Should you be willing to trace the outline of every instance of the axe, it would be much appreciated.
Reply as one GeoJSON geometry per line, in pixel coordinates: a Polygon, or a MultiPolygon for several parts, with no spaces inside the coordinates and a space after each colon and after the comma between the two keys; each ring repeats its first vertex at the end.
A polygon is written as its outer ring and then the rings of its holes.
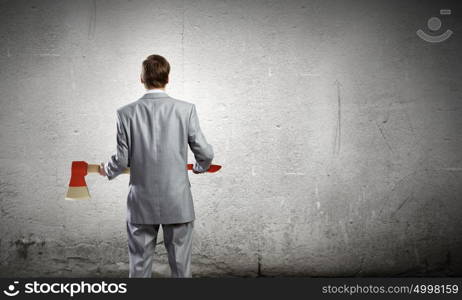
{"type": "MultiPolygon", "coordinates": [[[[71,179],[70,179],[68,191],[65,198],[67,200],[81,200],[90,199],[90,195],[85,180],[85,176],[89,173],[99,173],[100,165],[94,164],[89,164],[84,161],[73,161],[71,171],[71,179]]],[[[221,165],[211,165],[207,172],[214,173],[221,169],[221,165]]],[[[193,170],[193,164],[187,164],[187,170],[193,170]]],[[[130,174],[130,168],[126,169],[121,172],[125,174],[130,174]]]]}

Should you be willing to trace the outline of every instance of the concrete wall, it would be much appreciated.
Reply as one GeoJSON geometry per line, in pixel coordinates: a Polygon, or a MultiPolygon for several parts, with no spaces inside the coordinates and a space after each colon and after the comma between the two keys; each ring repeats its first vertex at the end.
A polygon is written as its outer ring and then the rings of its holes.
{"type": "MultiPolygon", "coordinates": [[[[173,66],[167,93],[196,104],[204,133],[216,151],[216,162],[225,166],[215,175],[190,176],[197,215],[193,253],[193,276],[252,276],[297,275],[320,276],[462,275],[462,198],[462,141],[461,130],[462,28],[460,3],[455,2],[387,1],[13,1],[0,1],[0,162],[0,276],[128,276],[125,213],[128,176],[122,176],[111,182],[94,174],[86,178],[92,197],[91,201],[64,202],[72,160],[106,161],[115,149],[115,110],[141,97],[144,90],[139,81],[140,62],[150,54],[163,54],[173,66]],[[444,30],[451,29],[455,34],[445,42],[435,44],[422,41],[415,33],[432,16],[442,17],[444,30]],[[453,9],[452,16],[438,16],[441,8],[453,9]]],[[[169,276],[163,244],[157,248],[155,275],[169,276]]]]}

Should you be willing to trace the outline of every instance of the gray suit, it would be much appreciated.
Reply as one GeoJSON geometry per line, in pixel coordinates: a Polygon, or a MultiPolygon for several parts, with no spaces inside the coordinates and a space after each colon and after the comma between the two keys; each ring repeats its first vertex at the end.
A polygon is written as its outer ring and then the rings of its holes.
{"type": "MultiPolygon", "coordinates": [[[[117,109],[117,151],[104,166],[107,175],[110,181],[120,174],[126,167],[130,167],[129,193],[127,199],[127,225],[129,240],[135,252],[129,251],[131,267],[130,274],[136,276],[146,271],[135,272],[136,256],[146,257],[146,252],[153,250],[145,245],[136,246],[137,240],[143,243],[150,237],[157,236],[157,230],[159,226],[145,226],[163,224],[164,237],[172,239],[172,243],[165,246],[172,248],[173,254],[176,250],[169,246],[177,244],[174,235],[169,236],[169,228],[177,228],[177,232],[182,232],[176,224],[184,224],[192,231],[192,226],[186,224],[192,222],[195,218],[193,202],[187,168],[188,157],[188,144],[195,157],[196,161],[195,170],[208,170],[214,156],[213,148],[207,141],[201,130],[195,106],[191,103],[170,97],[167,93],[161,90],[155,90],[155,93],[147,93],[136,101],[117,109]],[[146,232],[145,236],[139,237],[140,232],[146,232]]],[[[174,268],[179,268],[171,263],[172,273],[174,268]]],[[[190,244],[182,246],[190,249],[190,244]]],[[[187,272],[178,276],[187,276],[187,272]]]]}

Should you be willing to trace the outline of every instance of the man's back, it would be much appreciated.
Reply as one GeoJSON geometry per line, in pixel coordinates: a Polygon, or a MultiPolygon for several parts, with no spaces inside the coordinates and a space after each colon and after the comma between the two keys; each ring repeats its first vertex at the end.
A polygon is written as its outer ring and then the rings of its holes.
{"type": "Polygon", "coordinates": [[[162,56],[155,54],[148,56],[142,63],[140,81],[146,89],[146,94],[136,101],[117,109],[117,150],[108,163],[101,163],[100,174],[110,180],[122,173],[125,168],[130,167],[130,189],[127,201],[127,229],[129,260],[129,277],[151,277],[154,250],[157,244],[157,235],[161,224],[172,277],[191,277],[191,260],[193,228],[195,216],[187,169],[188,144],[194,154],[196,162],[192,169],[196,173],[208,171],[214,155],[212,146],[208,144],[201,130],[195,106],[191,103],[170,97],[165,91],[165,87],[169,81],[170,63],[162,56]]]}
{"type": "Polygon", "coordinates": [[[193,152],[197,162],[203,169],[208,169],[213,157],[213,148],[207,142],[201,131],[195,105],[191,103],[170,97],[162,90],[158,92],[146,94],[138,100],[122,107],[117,110],[117,130],[118,154],[112,157],[113,166],[109,161],[107,169],[109,179],[116,177],[120,166],[126,164],[130,169],[130,188],[127,201],[127,221],[140,224],[170,224],[191,222],[195,217],[193,203],[186,165],[188,161],[188,143],[193,152]]]}

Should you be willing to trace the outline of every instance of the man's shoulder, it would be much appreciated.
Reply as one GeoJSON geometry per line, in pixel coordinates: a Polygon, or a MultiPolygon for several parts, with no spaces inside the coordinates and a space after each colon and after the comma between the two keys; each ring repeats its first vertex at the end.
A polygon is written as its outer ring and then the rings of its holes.
{"type": "MultiPolygon", "coordinates": [[[[142,97],[132,102],[122,106],[117,109],[117,113],[122,116],[128,116],[132,114],[136,109],[137,106],[142,104],[142,97]]],[[[189,113],[194,105],[194,103],[180,99],[171,96],[167,96],[169,97],[166,97],[169,101],[182,110],[187,110],[189,113]]]]}
{"type": "Polygon", "coordinates": [[[128,113],[128,114],[133,111],[133,110],[136,106],[140,99],[137,100],[132,102],[128,104],[126,104],[122,106],[117,109],[117,113],[121,115],[124,115],[128,113]]]}
{"type": "Polygon", "coordinates": [[[190,102],[180,99],[169,96],[170,99],[176,104],[180,106],[186,107],[187,108],[191,108],[194,104],[190,102]]]}

